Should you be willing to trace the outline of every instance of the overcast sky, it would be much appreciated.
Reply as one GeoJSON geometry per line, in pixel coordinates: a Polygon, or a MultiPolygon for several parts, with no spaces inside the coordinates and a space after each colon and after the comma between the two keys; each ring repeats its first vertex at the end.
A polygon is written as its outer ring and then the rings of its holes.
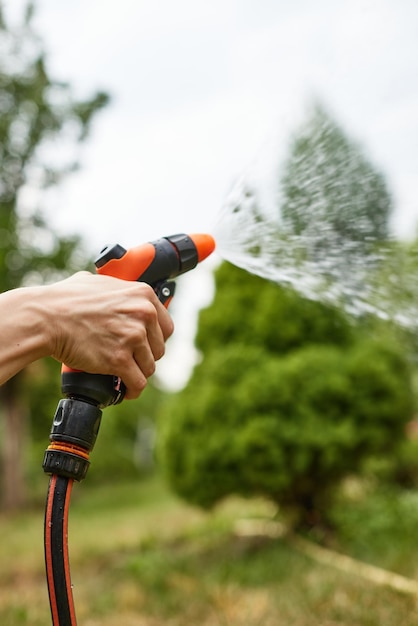
{"type": "MultiPolygon", "coordinates": [[[[89,141],[81,151],[82,170],[50,197],[48,206],[57,227],[83,233],[94,257],[101,245],[116,241],[127,247],[174,232],[211,231],[226,194],[235,180],[265,153],[264,166],[274,171],[278,157],[309,98],[320,98],[347,132],[365,146],[373,162],[384,171],[395,201],[394,228],[400,236],[414,232],[418,216],[418,1],[412,0],[122,0],[115,3],[101,0],[38,0],[36,24],[49,54],[49,67],[56,78],[70,81],[81,97],[101,88],[112,94],[112,104],[98,116],[89,141]]],[[[15,12],[22,0],[5,0],[5,5],[15,12]]],[[[210,288],[202,275],[203,291],[210,288]]]]}

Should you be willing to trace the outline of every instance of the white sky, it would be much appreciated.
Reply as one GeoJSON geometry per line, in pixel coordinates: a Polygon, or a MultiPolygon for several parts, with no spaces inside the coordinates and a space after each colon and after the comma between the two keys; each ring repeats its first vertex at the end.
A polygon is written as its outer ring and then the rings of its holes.
{"type": "MultiPolygon", "coordinates": [[[[49,65],[56,78],[70,81],[81,97],[103,88],[113,95],[112,105],[98,116],[89,141],[81,150],[82,170],[49,197],[49,209],[57,227],[83,234],[94,255],[105,244],[117,241],[126,247],[176,232],[210,232],[226,195],[236,178],[269,149],[271,172],[308,98],[319,97],[347,132],[366,147],[373,162],[384,171],[395,200],[394,230],[402,236],[414,233],[418,215],[418,4],[417,0],[153,0],[87,0],[38,0],[36,23],[49,53],[49,65]]],[[[211,285],[204,270],[194,278],[189,313],[178,304],[178,343],[193,325],[191,309],[204,300],[204,293],[211,285]]],[[[3,0],[14,12],[23,0],[3,0]]]]}

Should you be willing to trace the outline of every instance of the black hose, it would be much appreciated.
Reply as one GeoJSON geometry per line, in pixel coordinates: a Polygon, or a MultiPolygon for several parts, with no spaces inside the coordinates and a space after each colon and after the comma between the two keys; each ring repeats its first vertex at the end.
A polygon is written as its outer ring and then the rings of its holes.
{"type": "Polygon", "coordinates": [[[68,549],[68,515],[73,479],[53,474],[50,479],[46,505],[44,531],[46,573],[53,626],[76,626],[76,621],[71,582],[68,549]]]}

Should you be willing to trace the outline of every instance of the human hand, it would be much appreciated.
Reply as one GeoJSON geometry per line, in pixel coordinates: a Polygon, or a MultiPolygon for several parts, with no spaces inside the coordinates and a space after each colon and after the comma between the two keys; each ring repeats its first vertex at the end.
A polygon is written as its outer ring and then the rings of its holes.
{"type": "Polygon", "coordinates": [[[80,272],[67,279],[42,288],[49,308],[49,354],[72,368],[92,373],[117,375],[122,379],[127,389],[125,398],[136,398],[146,386],[147,378],[154,373],[157,360],[164,355],[166,341],[173,331],[172,319],[150,286],[144,283],[122,280],[108,276],[80,272]]]}

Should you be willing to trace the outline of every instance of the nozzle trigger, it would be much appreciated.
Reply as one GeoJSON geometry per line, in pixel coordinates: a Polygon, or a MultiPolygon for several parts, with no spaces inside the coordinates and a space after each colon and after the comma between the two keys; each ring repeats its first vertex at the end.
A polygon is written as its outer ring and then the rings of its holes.
{"type": "Polygon", "coordinates": [[[157,296],[163,305],[167,308],[170,302],[174,295],[175,291],[175,283],[172,281],[163,281],[154,286],[154,290],[157,296]]]}

